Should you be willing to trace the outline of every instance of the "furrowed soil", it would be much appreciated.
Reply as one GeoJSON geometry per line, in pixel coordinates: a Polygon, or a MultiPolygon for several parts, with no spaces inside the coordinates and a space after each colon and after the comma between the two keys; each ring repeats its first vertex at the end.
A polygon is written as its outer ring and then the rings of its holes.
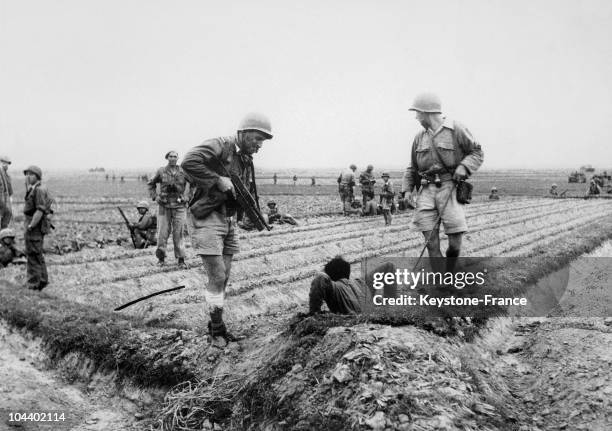
{"type": "MultiPolygon", "coordinates": [[[[144,413],[149,423],[129,420],[134,410],[117,411],[119,424],[145,428],[151,424],[160,429],[408,429],[418,430],[445,429],[606,429],[610,418],[609,402],[610,330],[602,317],[571,319],[564,317],[529,319],[496,318],[482,324],[434,320],[398,326],[330,315],[298,319],[295,313],[306,310],[309,281],[327,259],[341,252],[353,263],[353,273],[358,275],[362,257],[417,256],[423,243],[420,234],[409,230],[411,213],[398,214],[389,228],[378,218],[367,219],[332,216],[303,219],[296,229],[282,226],[268,232],[242,234],[243,253],[236,256],[227,298],[227,323],[234,332],[247,337],[238,343],[210,345],[203,332],[207,319],[202,291],[206,281],[195,258],[190,260],[188,270],[180,271],[173,265],[158,269],[150,250],[131,250],[123,245],[48,257],[51,285],[41,293],[22,290],[23,268],[13,267],[3,270],[0,286],[0,316],[11,327],[21,328],[41,340],[42,350],[56,363],[74,353],[98,372],[112,373],[116,385],[132,383],[167,393],[164,403],[154,399],[144,413]],[[118,313],[110,311],[121,303],[181,283],[186,289],[149,300],[118,313]]],[[[535,281],[568,264],[612,236],[612,200],[588,200],[513,199],[496,203],[478,202],[468,208],[470,231],[464,239],[465,256],[527,256],[532,259],[520,269],[525,280],[535,281]]],[[[588,278],[589,293],[606,294],[606,275],[588,278]]],[[[60,388],[72,386],[43,368],[42,374],[60,388]]],[[[587,289],[582,279],[572,280],[576,296],[587,289]]],[[[32,392],[36,384],[18,378],[17,386],[32,392]]],[[[83,398],[96,409],[100,400],[83,398]]],[[[570,308],[593,306],[578,301],[570,308]]],[[[33,392],[26,396],[36,400],[43,395],[33,392]]],[[[598,253],[609,257],[609,246],[598,253]]],[[[80,427],[88,416],[80,416],[80,427]]]]}

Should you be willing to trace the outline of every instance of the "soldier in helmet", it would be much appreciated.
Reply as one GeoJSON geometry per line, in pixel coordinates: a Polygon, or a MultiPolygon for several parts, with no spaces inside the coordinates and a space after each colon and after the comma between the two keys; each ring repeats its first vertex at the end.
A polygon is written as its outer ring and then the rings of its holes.
{"type": "Polygon", "coordinates": [[[365,171],[360,174],[359,181],[361,188],[363,205],[364,209],[368,201],[374,198],[374,185],[376,181],[373,174],[373,165],[368,165],[365,171]]]}
{"type": "Polygon", "coordinates": [[[134,232],[135,243],[135,247],[140,249],[148,247],[150,245],[156,245],[157,243],[156,239],[157,221],[155,214],[149,214],[149,204],[145,201],[140,201],[136,207],[140,215],[139,219],[136,223],[132,223],[131,226],[134,232]]]}
{"type": "Polygon", "coordinates": [[[557,187],[558,187],[557,184],[553,183],[551,186],[551,189],[549,190],[549,194],[554,197],[556,197],[559,195],[557,187]]]}
{"type": "Polygon", "coordinates": [[[343,211],[344,215],[352,214],[352,209],[351,205],[354,199],[353,188],[355,185],[355,172],[357,168],[354,164],[349,165],[349,169],[341,173],[337,180],[339,188],[339,192],[341,200],[343,207],[343,211]]]}
{"type": "Polygon", "coordinates": [[[25,253],[17,249],[15,245],[15,234],[13,230],[8,228],[0,230],[0,267],[5,267],[14,262],[15,258],[25,257],[25,253]]]}
{"type": "Polygon", "coordinates": [[[12,198],[13,192],[11,179],[8,173],[8,168],[11,163],[11,159],[7,156],[0,156],[0,228],[2,229],[7,228],[12,219],[12,198]]]}
{"type": "Polygon", "coordinates": [[[27,258],[27,283],[26,287],[33,290],[41,290],[48,285],[48,277],[46,265],[43,253],[44,236],[49,233],[51,226],[48,216],[51,212],[52,200],[46,187],[42,185],[42,170],[36,166],[30,166],[23,172],[26,178],[27,190],[25,198],[24,210],[25,220],[25,251],[27,258]]]}
{"type": "Polygon", "coordinates": [[[272,201],[267,202],[268,211],[267,209],[268,223],[271,224],[275,223],[279,224],[283,224],[287,223],[293,225],[298,225],[297,221],[289,214],[283,214],[279,212],[276,202],[272,201]]]}
{"type": "MultiPolygon", "coordinates": [[[[412,145],[411,162],[404,175],[402,193],[419,194],[416,198],[416,207],[413,218],[413,226],[422,232],[427,242],[428,253],[431,258],[442,257],[439,239],[439,227],[441,222],[448,237],[449,244],[446,253],[446,270],[453,272],[461,247],[463,233],[468,229],[463,205],[457,201],[455,184],[465,180],[481,166],[484,157],[480,145],[476,142],[467,128],[461,124],[442,116],[441,101],[435,94],[425,93],[417,96],[410,110],[415,111],[416,118],[423,128],[415,137],[412,145]]],[[[439,272],[443,272],[444,268],[433,268],[439,272]]]]}
{"type": "Polygon", "coordinates": [[[385,225],[391,225],[392,219],[391,211],[394,203],[394,199],[395,193],[393,189],[393,184],[389,179],[390,177],[388,173],[383,173],[381,177],[383,179],[383,183],[381,189],[380,199],[380,203],[384,219],[385,219],[385,225]]]}
{"type": "Polygon", "coordinates": [[[253,172],[254,172],[253,155],[258,152],[266,140],[272,139],[271,123],[265,115],[253,113],[247,115],[239,125],[236,135],[208,140],[190,150],[186,155],[181,166],[188,175],[195,190],[188,216],[188,227],[194,252],[200,256],[208,277],[208,282],[205,292],[205,298],[210,313],[209,332],[214,341],[223,336],[226,340],[234,338],[227,330],[222,317],[224,306],[225,290],[229,280],[233,255],[239,252],[238,237],[235,232],[238,206],[234,198],[235,193],[233,183],[221,168],[221,164],[231,173],[239,176],[245,185],[254,191],[253,172]]]}
{"type": "Polygon", "coordinates": [[[169,151],[165,156],[167,165],[158,169],[155,175],[148,183],[149,192],[152,200],[158,202],[158,239],[156,253],[160,267],[165,264],[167,240],[171,232],[173,241],[175,257],[178,261],[179,268],[186,268],[185,259],[186,254],[183,236],[183,230],[185,222],[186,208],[185,192],[187,183],[187,178],[181,166],[177,165],[178,155],[177,151],[169,151]],[[159,184],[159,192],[156,185],[159,184]]]}
{"type": "Polygon", "coordinates": [[[499,197],[497,188],[494,185],[491,189],[491,192],[489,196],[489,200],[497,200],[501,199],[499,197]]]}

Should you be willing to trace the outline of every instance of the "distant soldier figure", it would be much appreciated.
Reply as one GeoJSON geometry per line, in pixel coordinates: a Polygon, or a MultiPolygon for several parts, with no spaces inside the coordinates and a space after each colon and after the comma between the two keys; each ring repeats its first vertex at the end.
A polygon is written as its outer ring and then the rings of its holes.
{"type": "Polygon", "coordinates": [[[489,200],[497,200],[501,199],[499,197],[497,188],[494,185],[491,189],[491,192],[489,196],[489,200]]]}
{"type": "Polygon", "coordinates": [[[311,185],[313,188],[316,184],[316,180],[314,176],[312,176],[311,179],[311,185]]]}
{"type": "Polygon", "coordinates": [[[362,198],[364,207],[369,200],[374,198],[374,185],[376,181],[373,174],[373,165],[368,165],[365,171],[360,174],[359,178],[359,182],[361,186],[362,198]]]}
{"type": "Polygon", "coordinates": [[[341,173],[337,180],[338,184],[338,188],[341,200],[343,207],[343,212],[345,216],[351,213],[351,204],[354,198],[353,192],[353,188],[355,184],[355,172],[357,168],[354,164],[349,165],[349,169],[341,173]]]}
{"type": "Polygon", "coordinates": [[[12,219],[12,198],[13,192],[11,179],[8,173],[8,168],[11,163],[9,156],[0,156],[0,229],[7,228],[12,219]]]}
{"type": "Polygon", "coordinates": [[[109,180],[109,176],[107,173],[105,176],[105,180],[108,181],[109,180]]]}
{"type": "Polygon", "coordinates": [[[112,176],[112,181],[115,181],[116,179],[116,177],[114,173],[112,176]]]}
{"type": "Polygon", "coordinates": [[[287,223],[293,225],[298,225],[297,221],[289,214],[281,214],[278,209],[277,205],[273,200],[267,203],[268,210],[267,211],[268,219],[268,223],[271,224],[275,223],[279,224],[283,224],[287,223]]]}
{"type": "Polygon", "coordinates": [[[120,178],[120,182],[123,182],[121,183],[125,182],[124,177],[125,176],[121,176],[120,178]]]}
{"type": "MultiPolygon", "coordinates": [[[[458,122],[450,120],[442,116],[441,101],[435,94],[425,93],[417,96],[409,110],[415,111],[415,118],[423,128],[415,137],[412,146],[410,164],[405,173],[402,189],[402,193],[409,192],[417,196],[412,224],[418,230],[422,232],[430,258],[442,257],[439,238],[440,221],[448,238],[448,248],[446,252],[446,271],[453,272],[460,253],[463,235],[468,229],[463,204],[457,200],[456,185],[470,176],[482,165],[484,156],[480,145],[476,142],[467,128],[458,122]]],[[[444,272],[444,268],[433,268],[437,272],[444,272]]]]}
{"type": "Polygon", "coordinates": [[[381,177],[383,180],[380,197],[380,203],[382,210],[383,216],[385,220],[385,225],[391,225],[392,219],[391,211],[394,204],[394,199],[395,193],[393,189],[393,185],[389,178],[390,178],[388,173],[383,173],[381,177]]]}
{"type": "Polygon", "coordinates": [[[177,165],[178,153],[174,151],[170,151],[164,156],[168,162],[167,166],[158,169],[155,176],[148,183],[149,192],[152,200],[158,202],[158,214],[157,218],[158,228],[158,238],[156,254],[159,266],[163,266],[165,262],[167,241],[171,231],[173,240],[175,258],[177,258],[179,268],[186,268],[185,259],[185,247],[183,237],[183,229],[185,224],[186,206],[185,190],[187,182],[187,178],[183,168],[177,165]],[[157,189],[158,182],[160,185],[158,194],[157,189]]]}
{"type": "Polygon", "coordinates": [[[293,177],[293,184],[295,187],[298,179],[298,178],[295,174],[293,177]]]}
{"type": "Polygon", "coordinates": [[[587,196],[595,196],[600,194],[601,193],[601,189],[596,180],[595,179],[591,179],[587,193],[587,196]]]}
{"type": "Polygon", "coordinates": [[[273,182],[275,186],[277,184],[277,180],[278,178],[276,173],[274,173],[273,178],[273,182]]]}
{"type": "Polygon", "coordinates": [[[145,248],[151,245],[156,245],[157,243],[156,237],[157,225],[157,219],[155,214],[149,214],[149,204],[145,201],[140,201],[136,207],[140,215],[139,219],[136,223],[132,223],[131,226],[133,228],[134,232],[135,247],[139,249],[145,248]]]}
{"type": "Polygon", "coordinates": [[[27,258],[27,282],[26,287],[33,290],[41,290],[48,285],[48,277],[46,265],[43,253],[44,236],[50,232],[51,224],[48,217],[51,212],[52,200],[45,186],[41,184],[42,176],[42,170],[36,166],[30,166],[23,172],[26,177],[27,190],[25,198],[24,210],[25,220],[25,251],[27,258]]]}
{"type": "Polygon", "coordinates": [[[8,228],[0,230],[0,267],[5,267],[12,263],[14,263],[15,259],[27,256],[23,252],[17,249],[15,245],[15,234],[13,230],[8,228]]]}
{"type": "Polygon", "coordinates": [[[549,194],[554,197],[556,197],[559,195],[557,187],[558,187],[557,184],[553,183],[551,186],[551,189],[549,190],[549,194]]]}

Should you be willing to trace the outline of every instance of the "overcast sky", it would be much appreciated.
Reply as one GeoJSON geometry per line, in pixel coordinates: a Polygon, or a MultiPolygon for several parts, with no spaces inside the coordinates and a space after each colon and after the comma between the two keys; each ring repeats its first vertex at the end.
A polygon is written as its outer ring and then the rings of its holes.
{"type": "Polygon", "coordinates": [[[336,167],[356,163],[360,168],[368,163],[388,167],[407,165],[413,135],[421,128],[408,108],[415,94],[426,89],[440,94],[446,115],[465,123],[485,149],[485,168],[577,167],[582,164],[612,167],[612,4],[609,0],[433,1],[313,0],[301,2],[284,0],[233,1],[73,0],[0,0],[0,152],[11,155],[15,168],[34,163],[46,168],[145,167],[165,164],[164,153],[175,148],[181,155],[204,139],[232,134],[244,113],[259,109],[272,119],[275,136],[256,157],[258,167],[336,167]]]}

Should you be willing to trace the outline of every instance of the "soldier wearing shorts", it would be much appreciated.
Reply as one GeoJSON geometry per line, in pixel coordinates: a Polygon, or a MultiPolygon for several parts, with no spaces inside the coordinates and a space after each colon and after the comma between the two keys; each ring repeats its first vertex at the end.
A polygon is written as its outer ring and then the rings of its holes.
{"type": "MultiPolygon", "coordinates": [[[[480,167],[483,161],[482,149],[465,126],[442,116],[441,101],[435,94],[425,93],[416,97],[410,110],[415,111],[417,120],[424,128],[415,137],[412,145],[411,162],[404,175],[402,187],[402,195],[408,192],[414,195],[418,192],[412,225],[424,234],[425,240],[429,239],[427,246],[429,258],[441,257],[438,216],[450,241],[446,253],[446,270],[452,272],[457,258],[460,253],[463,233],[468,229],[463,205],[458,202],[456,196],[455,183],[466,179],[480,167]],[[437,152],[432,148],[435,144],[437,152]]],[[[433,268],[441,272],[444,268],[433,268]]]]}
{"type": "Polygon", "coordinates": [[[227,330],[222,318],[225,292],[229,279],[233,255],[239,252],[238,236],[235,232],[236,228],[236,214],[239,209],[234,198],[235,192],[231,179],[224,174],[221,164],[231,173],[238,175],[248,188],[251,181],[253,169],[253,154],[259,151],[265,140],[272,139],[271,124],[267,117],[254,113],[246,116],[240,124],[236,135],[208,140],[190,150],[186,155],[181,165],[188,177],[191,184],[195,188],[193,197],[189,203],[188,219],[188,228],[194,252],[200,256],[208,277],[208,283],[204,294],[210,315],[208,329],[212,338],[223,337],[228,340],[235,339],[227,330]]]}

